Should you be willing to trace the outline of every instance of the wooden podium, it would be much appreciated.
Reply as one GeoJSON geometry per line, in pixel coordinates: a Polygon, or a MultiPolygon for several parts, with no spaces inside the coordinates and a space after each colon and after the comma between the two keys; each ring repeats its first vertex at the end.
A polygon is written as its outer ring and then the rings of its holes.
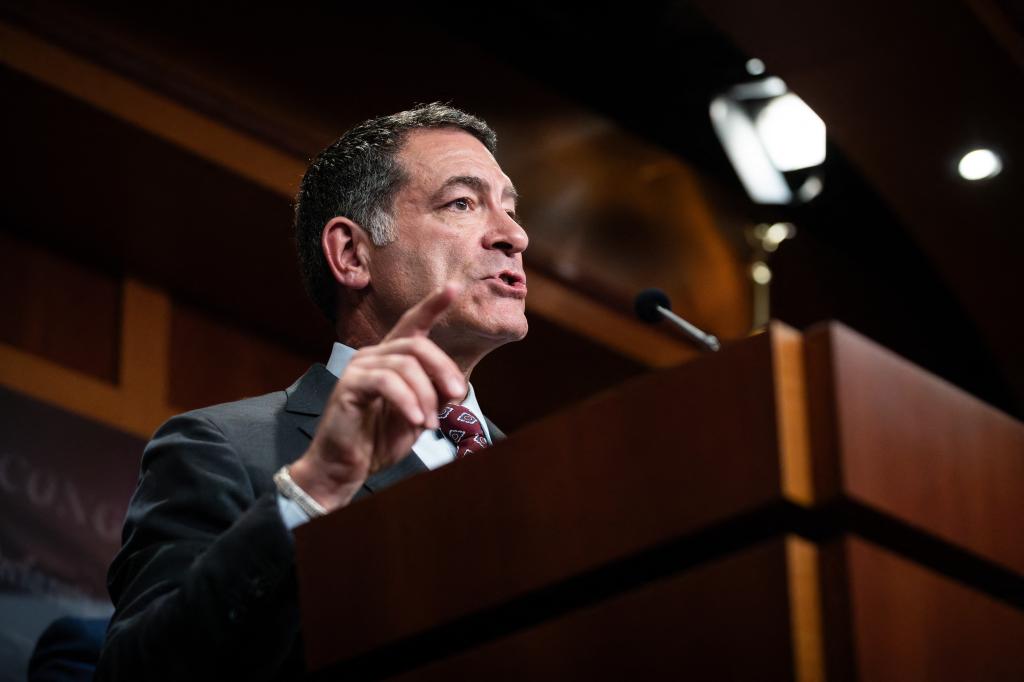
{"type": "Polygon", "coordinates": [[[671,370],[650,373],[525,429],[485,452],[412,479],[298,529],[296,536],[301,609],[308,664],[327,679],[474,680],[694,679],[725,680],[1024,680],[1024,425],[837,324],[822,324],[803,334],[775,323],[765,332],[671,370]]]}

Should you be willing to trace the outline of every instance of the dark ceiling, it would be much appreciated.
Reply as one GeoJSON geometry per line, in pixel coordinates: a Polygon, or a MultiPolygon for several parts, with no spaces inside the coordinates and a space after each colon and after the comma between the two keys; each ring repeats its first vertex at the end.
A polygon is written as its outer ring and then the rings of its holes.
{"type": "Polygon", "coordinates": [[[738,190],[740,186],[711,129],[707,109],[712,96],[749,77],[743,68],[749,55],[763,58],[770,72],[783,77],[827,122],[830,138],[824,193],[807,206],[787,209],[746,206],[749,216],[794,221],[800,236],[780,250],[774,264],[773,315],[800,327],[827,316],[840,319],[1013,414],[1024,415],[1024,325],[1020,319],[1018,257],[1024,250],[1017,161],[1024,150],[1020,121],[1024,120],[1024,3],[1012,1],[954,0],[923,4],[904,0],[881,2],[758,2],[698,0],[637,4],[603,3],[583,9],[553,9],[540,1],[518,6],[515,13],[492,12],[484,42],[497,54],[558,91],[571,96],[698,166],[703,172],[738,190]],[[963,181],[953,172],[960,153],[985,142],[1002,152],[1007,167],[999,178],[975,185],[963,181]]]}
{"type": "Polygon", "coordinates": [[[248,3],[107,3],[79,11],[60,4],[6,3],[6,16],[85,50],[143,81],[156,81],[192,104],[301,156],[323,143],[320,129],[263,124],[259,111],[241,111],[205,97],[201,82],[163,78],[159,63],[143,64],[83,37],[72,17],[83,13],[99,23],[128,28],[139,40],[166,41],[181,53],[183,63],[217,62],[238,78],[278,84],[277,96],[308,110],[337,106],[337,130],[367,115],[401,108],[414,101],[449,100],[470,109],[499,110],[508,120],[549,103],[547,93],[574,101],[686,160],[723,187],[751,220],[792,220],[799,236],[781,248],[774,260],[773,314],[800,327],[824,318],[838,318],[1011,413],[1024,413],[1024,366],[1014,350],[1024,338],[1017,310],[1016,258],[1022,246],[1014,162],[1020,133],[1012,128],[1021,98],[1021,69],[1012,47],[1022,13],[1018,4],[948,0],[928,10],[927,30],[919,30],[916,3],[709,2],[595,3],[571,7],[533,1],[512,5],[461,2],[370,10],[323,2],[253,6],[248,3]],[[748,77],[743,69],[748,52],[762,58],[822,115],[831,132],[824,193],[804,208],[766,208],[743,202],[739,184],[710,127],[707,110],[712,95],[748,77]],[[951,184],[948,167],[916,174],[895,155],[887,164],[886,150],[954,163],[949,139],[982,139],[1006,140],[1007,170],[985,189],[951,184]],[[934,81],[935,36],[951,36],[971,35],[954,46],[963,53],[938,100],[906,80],[920,70],[926,86],[934,81]],[[522,77],[493,83],[475,58],[481,53],[522,77]],[[868,56],[898,42],[901,49],[884,53],[901,65],[889,79],[868,56]],[[396,58],[389,45],[412,42],[432,58],[415,63],[396,58]],[[996,7],[996,24],[1005,30],[1000,44],[979,17],[977,6],[996,7]],[[874,85],[898,102],[888,119],[866,89],[874,85]],[[949,110],[920,136],[907,134],[942,107],[949,110]],[[871,74],[853,79],[838,66],[855,69],[859,60],[871,74]],[[984,210],[963,195],[983,191],[984,210]],[[971,243],[947,239],[960,227],[971,243]],[[930,141],[941,142],[937,151],[922,149],[930,141]],[[831,66],[845,78],[829,80],[831,66]],[[991,282],[991,301],[983,296],[991,282]]]}

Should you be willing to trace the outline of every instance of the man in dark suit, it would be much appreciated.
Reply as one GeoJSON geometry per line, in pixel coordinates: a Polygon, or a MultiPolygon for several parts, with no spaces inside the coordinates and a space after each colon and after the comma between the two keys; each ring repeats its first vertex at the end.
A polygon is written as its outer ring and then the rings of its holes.
{"type": "Polygon", "coordinates": [[[307,291],[334,323],[338,339],[327,366],[316,365],[286,391],[182,414],[163,424],[145,450],[139,484],[126,518],[123,547],[111,566],[108,584],[116,607],[96,679],[281,679],[302,675],[302,664],[291,529],[314,516],[346,506],[357,497],[479,449],[502,435],[482,414],[468,378],[487,352],[527,334],[522,254],[529,240],[515,218],[516,191],[493,157],[496,136],[480,119],[437,103],[366,122],[349,131],[314,159],[303,179],[296,206],[296,239],[307,291]]]}

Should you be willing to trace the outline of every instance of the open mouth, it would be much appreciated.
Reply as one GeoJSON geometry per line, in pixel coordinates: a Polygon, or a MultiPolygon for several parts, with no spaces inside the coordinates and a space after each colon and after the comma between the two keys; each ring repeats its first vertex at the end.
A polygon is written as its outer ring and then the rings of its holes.
{"type": "Polygon", "coordinates": [[[525,277],[521,274],[511,270],[498,273],[488,278],[499,281],[506,286],[514,290],[520,295],[525,293],[526,289],[526,284],[525,277]]]}
{"type": "Polygon", "coordinates": [[[515,287],[521,285],[525,285],[525,280],[523,276],[512,271],[503,271],[497,275],[497,278],[507,285],[515,287]]]}

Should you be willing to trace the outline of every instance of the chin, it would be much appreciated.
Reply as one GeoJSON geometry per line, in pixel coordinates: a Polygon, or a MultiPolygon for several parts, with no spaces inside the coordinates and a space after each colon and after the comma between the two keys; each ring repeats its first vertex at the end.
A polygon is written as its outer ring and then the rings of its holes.
{"type": "Polygon", "coordinates": [[[447,352],[461,354],[486,354],[503,345],[523,339],[528,332],[528,323],[524,314],[520,314],[516,319],[464,320],[447,320],[445,325],[435,326],[432,336],[447,352]]]}
{"type": "Polygon", "coordinates": [[[520,340],[526,336],[528,329],[528,323],[524,313],[520,312],[518,314],[496,317],[480,321],[475,328],[480,337],[498,345],[520,340]]]}
{"type": "Polygon", "coordinates": [[[498,320],[495,320],[496,335],[508,341],[518,341],[525,337],[528,331],[528,321],[524,310],[518,310],[513,314],[505,316],[498,320]]]}
{"type": "Polygon", "coordinates": [[[525,311],[525,306],[522,300],[514,301],[509,298],[495,304],[462,310],[456,318],[449,321],[453,328],[461,327],[468,332],[472,331],[478,337],[500,344],[517,341],[525,337],[528,330],[528,323],[525,311]]]}
{"type": "Polygon", "coordinates": [[[524,316],[522,319],[515,322],[504,322],[500,324],[490,325],[478,329],[478,332],[481,337],[500,344],[522,340],[527,335],[528,329],[528,324],[524,316]]]}

